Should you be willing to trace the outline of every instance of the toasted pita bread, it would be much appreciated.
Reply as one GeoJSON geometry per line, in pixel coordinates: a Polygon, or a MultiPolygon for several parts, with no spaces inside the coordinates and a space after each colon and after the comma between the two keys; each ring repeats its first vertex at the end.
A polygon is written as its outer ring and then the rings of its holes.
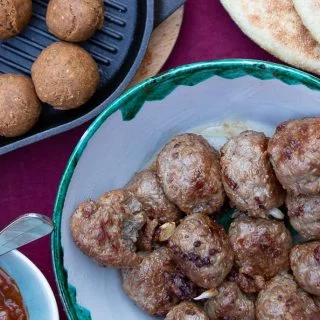
{"type": "Polygon", "coordinates": [[[291,0],[220,0],[222,4],[245,34],[246,34],[254,41],[263,48],[275,56],[291,65],[316,73],[320,75],[320,45],[314,39],[304,25],[301,19],[297,13],[291,0]]]}
{"type": "Polygon", "coordinates": [[[318,0],[292,0],[296,10],[298,13],[304,24],[314,38],[314,39],[320,43],[320,1],[318,0]]]}

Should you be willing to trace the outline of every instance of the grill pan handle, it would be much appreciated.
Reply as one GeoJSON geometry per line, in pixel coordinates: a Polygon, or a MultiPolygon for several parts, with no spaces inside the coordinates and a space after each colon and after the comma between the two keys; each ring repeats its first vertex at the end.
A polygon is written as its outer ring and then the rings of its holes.
{"type": "Polygon", "coordinates": [[[173,13],[187,1],[185,0],[155,0],[155,2],[154,7],[155,5],[154,14],[154,27],[156,27],[173,13]]]}

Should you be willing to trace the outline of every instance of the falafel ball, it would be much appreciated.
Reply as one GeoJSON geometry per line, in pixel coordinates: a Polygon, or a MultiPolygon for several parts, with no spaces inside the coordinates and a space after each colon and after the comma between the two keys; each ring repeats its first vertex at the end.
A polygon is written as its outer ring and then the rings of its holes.
{"type": "Polygon", "coordinates": [[[304,194],[306,195],[319,194],[320,188],[320,118],[307,118],[303,119],[288,121],[284,122],[278,126],[274,135],[269,142],[268,150],[272,164],[278,179],[284,188],[295,195],[304,194]]]}
{"type": "Polygon", "coordinates": [[[217,295],[211,298],[206,302],[205,306],[205,310],[208,315],[210,319],[222,319],[245,320],[255,320],[255,309],[254,302],[242,293],[237,284],[233,282],[226,281],[219,286],[217,295]]]}
{"type": "Polygon", "coordinates": [[[206,215],[198,213],[186,217],[177,228],[169,240],[168,245],[178,266],[197,286],[208,289],[217,287],[224,279],[230,271],[233,265],[234,255],[228,237],[223,228],[206,215]]]}
{"type": "Polygon", "coordinates": [[[5,1],[0,1],[0,40],[4,40],[12,37],[22,32],[22,31],[29,22],[31,18],[32,14],[32,0],[7,0],[5,1]]]}
{"type": "Polygon", "coordinates": [[[267,218],[271,209],[280,207],[284,201],[284,192],[273,171],[267,151],[268,143],[268,139],[262,132],[248,131],[244,131],[238,135],[229,139],[227,143],[221,148],[221,158],[220,162],[222,171],[222,181],[227,195],[235,207],[241,211],[255,217],[267,218]]]}
{"type": "Polygon", "coordinates": [[[165,316],[180,300],[184,299],[188,300],[197,295],[196,287],[186,277],[182,276],[171,256],[170,250],[166,247],[162,247],[144,256],[142,262],[134,268],[122,270],[123,289],[126,293],[139,307],[152,316],[165,316]]]}
{"type": "Polygon", "coordinates": [[[309,293],[320,297],[320,241],[315,241],[309,243],[299,244],[292,248],[290,255],[290,262],[293,273],[295,279],[302,288],[309,293]]]}
{"type": "Polygon", "coordinates": [[[308,294],[298,287],[292,276],[285,272],[283,272],[274,277],[267,283],[266,288],[259,293],[256,303],[256,316],[257,320],[276,320],[280,319],[287,320],[308,320],[319,319],[320,315],[318,307],[315,304],[313,300],[308,294]]]}
{"type": "Polygon", "coordinates": [[[132,179],[126,187],[126,189],[133,193],[142,204],[143,205],[143,209],[149,218],[153,220],[156,219],[161,224],[168,222],[173,222],[178,221],[181,216],[181,214],[177,207],[171,202],[169,200],[164,193],[156,173],[151,170],[145,170],[135,174],[134,178],[132,179]]]}
{"type": "Polygon", "coordinates": [[[54,108],[63,110],[76,108],[86,103],[92,96],[98,87],[100,78],[97,64],[88,52],[76,45],[63,42],[56,42],[43,50],[32,66],[32,79],[34,83],[37,94],[40,100],[53,106],[54,108]]]}
{"type": "Polygon", "coordinates": [[[243,214],[233,221],[229,229],[229,237],[235,256],[235,260],[236,264],[239,268],[239,272],[249,275],[257,281],[261,281],[272,277],[282,270],[287,270],[289,267],[289,252],[292,245],[292,240],[289,232],[286,228],[283,222],[259,218],[255,218],[249,217],[243,214]]]}
{"type": "Polygon", "coordinates": [[[78,42],[85,41],[92,37],[96,31],[102,28],[104,21],[104,5],[103,0],[88,0],[84,1],[74,0],[50,0],[47,10],[46,21],[49,31],[50,32],[62,40],[70,42],[78,42]]]}
{"type": "Polygon", "coordinates": [[[141,262],[141,257],[136,254],[136,243],[138,239],[139,232],[145,223],[145,215],[142,211],[142,205],[129,192],[120,189],[105,193],[96,201],[89,200],[79,205],[71,216],[70,225],[71,232],[75,243],[81,251],[101,265],[119,268],[131,267],[141,262]]]}
{"type": "Polygon", "coordinates": [[[168,198],[180,208],[184,212],[188,214],[197,213],[203,213],[210,214],[219,210],[223,205],[225,196],[221,179],[220,167],[218,154],[201,135],[186,133],[175,137],[162,149],[157,158],[157,172],[164,191],[168,198]]]}
{"type": "Polygon", "coordinates": [[[181,303],[174,307],[167,315],[165,319],[166,320],[209,320],[209,318],[201,307],[196,304],[192,302],[181,302],[181,303]]]}
{"type": "Polygon", "coordinates": [[[41,110],[41,104],[36,94],[34,86],[30,78],[22,75],[10,74],[2,74],[0,77],[0,136],[9,137],[16,137],[24,134],[34,126],[40,116],[41,110]]]}
{"type": "Polygon", "coordinates": [[[288,214],[290,222],[294,229],[300,233],[305,239],[309,240],[320,239],[320,195],[305,196],[305,195],[294,196],[291,194],[287,194],[286,200],[286,204],[288,209],[288,214]]]}

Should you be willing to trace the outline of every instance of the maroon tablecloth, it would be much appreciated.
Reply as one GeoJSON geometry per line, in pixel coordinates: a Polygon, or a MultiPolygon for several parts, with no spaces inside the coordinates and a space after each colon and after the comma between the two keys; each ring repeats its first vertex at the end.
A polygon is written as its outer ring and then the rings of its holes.
{"type": "MultiPolygon", "coordinates": [[[[0,157],[0,228],[19,215],[27,212],[37,212],[51,216],[56,193],[60,179],[68,159],[77,142],[88,126],[89,122],[73,130],[23,148],[0,157]]],[[[245,36],[232,21],[217,0],[189,0],[186,5],[183,26],[175,48],[169,60],[166,64],[164,70],[180,65],[200,61],[225,58],[248,58],[275,61],[277,60],[261,49],[245,36]]],[[[66,319],[57,291],[52,268],[50,246],[50,239],[47,238],[27,246],[21,250],[41,269],[50,283],[56,295],[62,319],[66,319]]]]}

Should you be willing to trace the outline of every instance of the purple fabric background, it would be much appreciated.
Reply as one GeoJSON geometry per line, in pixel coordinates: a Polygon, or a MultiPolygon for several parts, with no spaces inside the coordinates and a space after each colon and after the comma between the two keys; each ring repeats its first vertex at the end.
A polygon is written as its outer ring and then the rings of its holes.
{"type": "MultiPolygon", "coordinates": [[[[67,161],[75,145],[90,123],[88,123],[73,130],[23,148],[0,157],[0,206],[1,210],[0,217],[0,227],[4,226],[19,215],[28,212],[37,212],[51,216],[57,188],[67,161]]],[[[189,0],[185,8],[185,14],[180,36],[173,52],[166,64],[164,70],[180,65],[200,61],[225,58],[248,58],[272,61],[278,61],[261,49],[245,36],[232,21],[217,0],[189,0]]],[[[61,319],[66,319],[57,291],[51,261],[50,240],[48,237],[27,246],[21,250],[26,255],[40,268],[47,278],[55,292],[60,311],[61,319]]]]}

